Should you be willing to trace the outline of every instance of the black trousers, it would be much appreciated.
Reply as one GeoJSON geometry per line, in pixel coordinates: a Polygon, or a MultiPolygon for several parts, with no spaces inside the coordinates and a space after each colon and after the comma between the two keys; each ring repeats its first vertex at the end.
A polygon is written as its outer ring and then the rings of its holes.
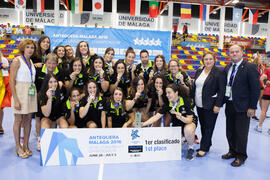
{"type": "Polygon", "coordinates": [[[213,109],[210,110],[198,107],[197,106],[197,111],[201,128],[201,132],[202,136],[200,144],[200,150],[207,152],[208,152],[212,144],[212,137],[216,122],[216,121],[218,114],[215,114],[213,111],[213,109]]]}
{"type": "Polygon", "coordinates": [[[229,146],[229,152],[233,154],[235,157],[245,161],[247,157],[247,149],[248,135],[250,122],[250,118],[247,116],[247,112],[236,112],[234,105],[233,105],[232,101],[227,101],[225,110],[226,118],[226,133],[227,139],[229,146]]]}

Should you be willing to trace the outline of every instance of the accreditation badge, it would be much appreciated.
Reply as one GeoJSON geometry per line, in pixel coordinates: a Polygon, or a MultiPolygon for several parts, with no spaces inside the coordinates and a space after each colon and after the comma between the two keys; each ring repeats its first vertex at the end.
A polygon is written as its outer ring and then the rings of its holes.
{"type": "Polygon", "coordinates": [[[225,94],[226,97],[230,97],[231,95],[231,86],[228,86],[227,84],[225,94]]]}
{"type": "Polygon", "coordinates": [[[134,126],[136,128],[141,128],[141,124],[142,114],[141,112],[137,112],[135,113],[134,126]]]}
{"type": "Polygon", "coordinates": [[[31,84],[28,90],[28,95],[31,96],[35,96],[36,86],[33,84],[31,84]]]}

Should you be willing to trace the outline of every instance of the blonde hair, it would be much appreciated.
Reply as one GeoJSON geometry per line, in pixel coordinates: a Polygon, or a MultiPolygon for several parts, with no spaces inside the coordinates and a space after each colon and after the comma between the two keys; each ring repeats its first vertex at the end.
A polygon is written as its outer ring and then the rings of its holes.
{"type": "Polygon", "coordinates": [[[55,61],[57,64],[58,62],[58,56],[54,53],[49,53],[46,57],[46,63],[48,59],[49,61],[49,59],[55,61]]]}

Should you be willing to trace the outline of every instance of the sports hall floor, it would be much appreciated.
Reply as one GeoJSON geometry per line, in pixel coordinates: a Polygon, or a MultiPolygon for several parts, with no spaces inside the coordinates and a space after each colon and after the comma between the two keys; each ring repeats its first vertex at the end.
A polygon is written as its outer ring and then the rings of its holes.
{"type": "MultiPolygon", "coordinates": [[[[234,180],[234,179],[241,180],[270,180],[270,136],[267,132],[267,129],[270,128],[270,119],[266,119],[264,126],[263,133],[258,133],[253,130],[257,122],[251,119],[248,147],[248,158],[245,164],[241,167],[235,168],[230,165],[233,160],[222,160],[220,156],[228,151],[228,147],[225,135],[225,121],[224,108],[220,111],[213,137],[213,144],[209,153],[204,158],[196,158],[190,162],[185,159],[186,151],[187,146],[183,146],[181,161],[158,162],[146,163],[120,164],[105,164],[103,169],[98,165],[70,166],[65,166],[41,167],[40,164],[39,152],[35,151],[36,143],[36,138],[34,135],[34,119],[32,125],[32,131],[30,139],[30,147],[33,152],[33,156],[27,159],[21,159],[16,156],[12,130],[13,116],[9,107],[5,112],[3,123],[5,131],[4,135],[0,136],[0,180],[52,180],[56,179],[61,180],[67,180],[71,179],[82,180],[86,179],[89,180],[139,180],[179,180],[183,179],[194,180],[223,180],[227,179],[234,180]]],[[[200,137],[199,126],[196,133],[200,137]]],[[[195,145],[196,150],[199,146],[195,145]]],[[[259,111],[256,115],[259,116],[259,111]]]]}

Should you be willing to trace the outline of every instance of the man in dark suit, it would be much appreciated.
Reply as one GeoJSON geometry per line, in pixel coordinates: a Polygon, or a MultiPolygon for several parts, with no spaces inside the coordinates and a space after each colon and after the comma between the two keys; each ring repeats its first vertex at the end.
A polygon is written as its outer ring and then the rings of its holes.
{"type": "Polygon", "coordinates": [[[229,146],[229,153],[222,155],[222,159],[228,159],[235,158],[235,160],[230,164],[235,167],[241,166],[247,158],[247,148],[248,134],[250,122],[250,117],[254,116],[260,92],[259,74],[257,70],[256,65],[243,60],[243,51],[241,47],[237,45],[234,45],[229,48],[229,56],[231,59],[232,63],[225,67],[224,71],[227,79],[226,84],[226,90],[225,94],[226,100],[226,106],[225,110],[226,118],[226,134],[229,146]]]}

